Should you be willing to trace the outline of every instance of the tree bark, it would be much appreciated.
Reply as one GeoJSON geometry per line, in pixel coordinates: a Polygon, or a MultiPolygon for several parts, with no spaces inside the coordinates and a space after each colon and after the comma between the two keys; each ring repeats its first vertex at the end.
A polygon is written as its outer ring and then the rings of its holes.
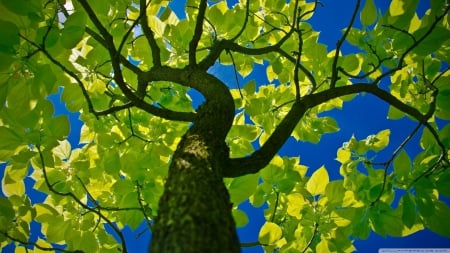
{"type": "Polygon", "coordinates": [[[196,253],[201,252],[240,252],[240,248],[231,211],[232,207],[228,192],[223,182],[223,176],[224,165],[230,154],[224,140],[232,122],[234,112],[234,108],[224,108],[223,104],[207,102],[198,111],[198,118],[180,141],[172,159],[163,195],[160,200],[158,214],[155,219],[155,223],[150,251],[155,253],[170,252],[196,253]]]}

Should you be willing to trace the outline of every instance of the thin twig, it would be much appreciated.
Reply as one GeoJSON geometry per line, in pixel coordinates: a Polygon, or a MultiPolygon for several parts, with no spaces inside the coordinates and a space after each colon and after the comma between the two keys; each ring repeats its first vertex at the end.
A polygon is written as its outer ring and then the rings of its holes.
{"type": "Polygon", "coordinates": [[[332,72],[330,84],[330,88],[334,88],[338,79],[338,68],[337,63],[338,65],[338,60],[340,57],[340,53],[341,47],[343,44],[351,29],[352,28],[356,18],[360,5],[361,1],[357,0],[353,12],[350,22],[341,38],[338,41],[336,47],[335,54],[333,60],[331,72],[332,70],[332,72]]]}

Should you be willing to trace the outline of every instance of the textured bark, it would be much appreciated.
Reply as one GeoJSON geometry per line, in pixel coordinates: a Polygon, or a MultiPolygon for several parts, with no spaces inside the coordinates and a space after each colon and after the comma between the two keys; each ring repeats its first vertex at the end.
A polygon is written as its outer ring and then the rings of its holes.
{"type": "Polygon", "coordinates": [[[216,106],[209,102],[198,111],[199,117],[187,133],[182,138],[173,157],[163,195],[160,200],[158,214],[155,220],[155,224],[150,252],[181,252],[185,253],[196,252],[239,252],[240,248],[231,211],[232,206],[227,189],[224,184],[222,175],[223,165],[228,158],[229,152],[224,140],[231,124],[233,111],[229,112],[218,104],[216,106]]]}

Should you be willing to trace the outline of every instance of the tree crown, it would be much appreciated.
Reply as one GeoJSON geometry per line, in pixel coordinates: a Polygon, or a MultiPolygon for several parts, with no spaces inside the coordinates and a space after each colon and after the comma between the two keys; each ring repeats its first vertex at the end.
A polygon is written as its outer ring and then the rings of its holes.
{"type": "Polygon", "coordinates": [[[354,11],[334,49],[318,42],[319,34],[308,21],[323,3],[318,1],[282,0],[241,1],[232,5],[224,1],[186,0],[183,18],[172,10],[173,2],[163,0],[117,1],[4,0],[0,2],[0,28],[5,38],[0,43],[0,137],[0,162],[5,163],[0,204],[0,240],[2,248],[14,241],[17,247],[93,252],[126,251],[125,226],[135,229],[143,223],[151,231],[171,158],[183,133],[209,115],[210,124],[216,124],[214,135],[223,136],[230,153],[222,173],[234,206],[233,213],[237,226],[244,226],[249,219],[237,206],[247,200],[257,208],[267,202],[266,222],[260,230],[258,243],[269,252],[275,249],[298,251],[310,249],[317,252],[354,250],[352,238],[366,239],[371,230],[383,235],[405,236],[425,228],[450,238],[449,231],[441,221],[450,217],[450,210],[439,196],[450,196],[449,187],[450,105],[448,4],[444,1],[432,1],[429,9],[420,18],[416,12],[417,1],[393,0],[385,13],[380,13],[373,0],[355,1],[354,11]],[[362,92],[372,94],[390,105],[387,117],[394,120],[406,117],[418,124],[384,161],[373,159],[373,154],[382,152],[390,145],[390,130],[386,129],[362,139],[352,137],[336,151],[341,178],[331,181],[325,165],[306,177],[307,168],[298,158],[281,157],[278,152],[287,139],[318,143],[323,134],[340,132],[334,117],[323,116],[324,112],[343,108],[343,104],[362,92]],[[58,92],[69,111],[77,113],[83,123],[78,143],[68,142],[71,124],[67,115],[57,115],[49,96],[58,92]],[[218,66],[229,66],[233,71],[234,88],[209,72],[218,66]],[[258,67],[265,69],[267,84],[246,79],[258,67]],[[410,154],[404,150],[412,138],[419,141],[422,150],[410,154]],[[211,105],[221,109],[218,115],[204,114],[202,108],[211,105]],[[30,226],[39,223],[42,236],[30,237],[30,226]],[[352,47],[352,53],[344,54],[342,47],[352,47]],[[200,107],[193,98],[205,101],[200,107]]]}

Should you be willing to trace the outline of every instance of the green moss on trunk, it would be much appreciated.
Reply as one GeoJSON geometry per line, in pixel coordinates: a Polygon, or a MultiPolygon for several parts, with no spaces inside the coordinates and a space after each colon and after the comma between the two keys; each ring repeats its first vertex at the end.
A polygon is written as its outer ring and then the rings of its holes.
{"type": "Polygon", "coordinates": [[[215,118],[220,117],[220,112],[208,111],[212,107],[203,109],[201,117],[184,136],[178,146],[171,163],[164,193],[160,201],[152,239],[151,252],[181,252],[185,253],[212,252],[239,252],[240,248],[231,211],[232,206],[228,192],[222,180],[222,164],[228,156],[228,149],[224,142],[225,135],[222,131],[228,130],[223,125],[215,128],[215,118]]]}

